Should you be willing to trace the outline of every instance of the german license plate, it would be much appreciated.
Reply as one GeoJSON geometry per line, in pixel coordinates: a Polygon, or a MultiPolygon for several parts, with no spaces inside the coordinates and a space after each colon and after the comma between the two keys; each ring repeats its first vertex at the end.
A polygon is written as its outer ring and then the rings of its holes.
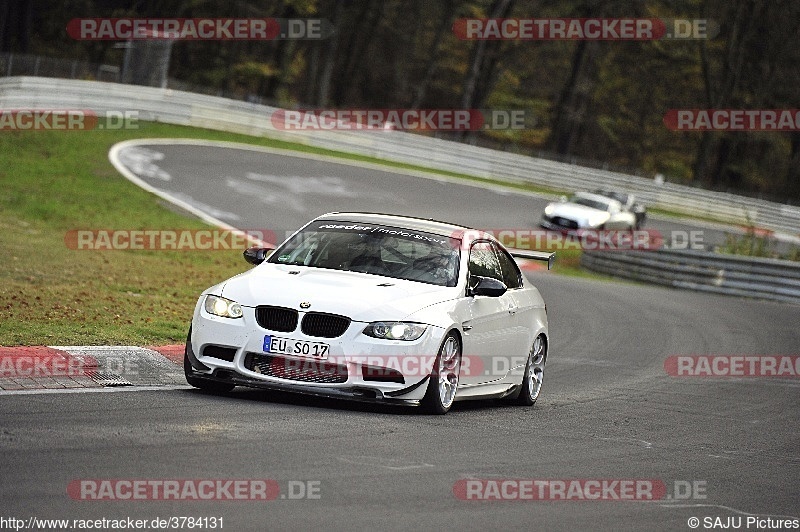
{"type": "Polygon", "coordinates": [[[270,335],[265,335],[263,345],[263,350],[265,353],[286,355],[311,358],[323,360],[327,359],[329,351],[329,344],[286,338],[278,337],[270,335]]]}

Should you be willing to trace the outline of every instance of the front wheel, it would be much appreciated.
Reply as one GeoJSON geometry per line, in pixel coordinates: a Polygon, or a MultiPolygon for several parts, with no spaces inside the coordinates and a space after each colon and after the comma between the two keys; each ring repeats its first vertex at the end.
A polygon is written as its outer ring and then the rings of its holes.
{"type": "Polygon", "coordinates": [[[546,344],[543,336],[540,335],[536,337],[530,350],[519,394],[516,399],[517,404],[525,406],[530,406],[534,404],[540,394],[543,382],[543,375],[546,358],[546,344]]]}
{"type": "Polygon", "coordinates": [[[450,332],[445,338],[437,356],[426,392],[421,405],[427,412],[438,414],[445,414],[450,410],[456,395],[459,381],[461,361],[461,344],[456,334],[450,332]]]}

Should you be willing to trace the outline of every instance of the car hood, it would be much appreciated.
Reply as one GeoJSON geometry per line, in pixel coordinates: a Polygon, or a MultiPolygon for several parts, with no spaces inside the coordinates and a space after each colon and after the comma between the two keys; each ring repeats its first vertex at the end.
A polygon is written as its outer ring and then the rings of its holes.
{"type": "Polygon", "coordinates": [[[300,310],[300,302],[310,302],[309,311],[346,315],[355,321],[399,320],[430,305],[456,298],[463,290],[453,287],[443,287],[424,283],[360,273],[299,266],[265,263],[229,280],[214,292],[247,307],[263,305],[281,306],[300,310]]]}
{"type": "Polygon", "coordinates": [[[590,207],[573,203],[562,202],[550,205],[550,216],[559,217],[571,220],[577,221],[581,227],[585,227],[589,226],[596,227],[608,220],[610,216],[608,212],[590,207]]]}

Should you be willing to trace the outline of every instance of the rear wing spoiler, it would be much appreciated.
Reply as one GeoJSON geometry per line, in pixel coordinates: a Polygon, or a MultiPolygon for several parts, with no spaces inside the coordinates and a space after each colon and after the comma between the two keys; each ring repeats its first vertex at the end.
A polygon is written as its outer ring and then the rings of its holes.
{"type": "Polygon", "coordinates": [[[533,260],[546,261],[548,266],[548,270],[552,269],[555,260],[556,252],[547,252],[528,250],[512,249],[508,249],[509,253],[514,257],[517,258],[533,260]]]}

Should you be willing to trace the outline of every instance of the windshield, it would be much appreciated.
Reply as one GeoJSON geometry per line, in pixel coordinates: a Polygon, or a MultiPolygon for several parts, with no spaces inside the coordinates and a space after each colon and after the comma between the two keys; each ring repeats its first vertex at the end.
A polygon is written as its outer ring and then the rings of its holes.
{"type": "Polygon", "coordinates": [[[569,203],[581,205],[600,210],[607,211],[609,210],[609,204],[604,202],[592,199],[587,198],[582,196],[575,195],[569,199],[569,203]]]}
{"type": "Polygon", "coordinates": [[[460,255],[460,240],[414,230],[363,223],[325,221],[313,223],[294,236],[271,255],[267,263],[287,264],[347,271],[353,271],[450,287],[457,285],[460,255]]]}
{"type": "Polygon", "coordinates": [[[605,196],[618,201],[624,205],[628,203],[629,199],[628,194],[619,192],[602,190],[596,190],[595,193],[600,195],[605,196]]]}

